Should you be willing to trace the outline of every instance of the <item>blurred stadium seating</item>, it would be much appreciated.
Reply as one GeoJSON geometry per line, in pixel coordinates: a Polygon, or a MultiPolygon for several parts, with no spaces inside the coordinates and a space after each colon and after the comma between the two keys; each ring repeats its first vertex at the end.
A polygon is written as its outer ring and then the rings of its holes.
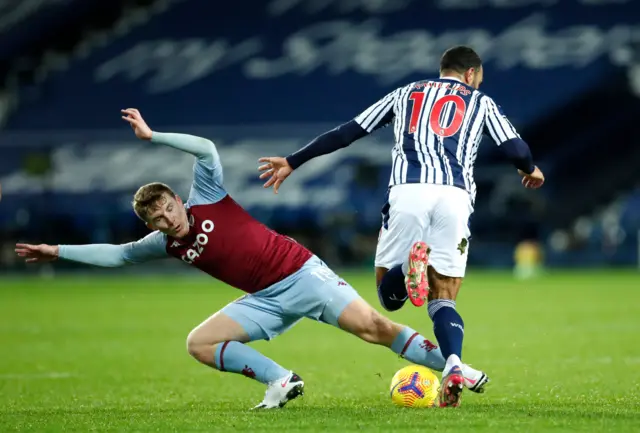
{"type": "Polygon", "coordinates": [[[4,254],[0,255],[3,269],[19,267],[10,252],[15,240],[63,243],[122,242],[146,233],[129,208],[130,196],[141,183],[162,179],[186,195],[191,177],[191,157],[137,142],[119,118],[119,108],[139,107],[154,129],[200,134],[215,140],[221,152],[228,191],[261,220],[300,239],[333,264],[360,265],[371,263],[390,166],[391,131],[383,130],[338,153],[318,159],[290,178],[278,197],[261,189],[256,173],[258,156],[289,153],[323,131],[347,120],[403,82],[436,75],[440,52],[454,44],[470,44],[478,50],[486,62],[483,90],[499,102],[530,144],[549,181],[543,190],[531,192],[520,187],[518,177],[489,141],[481,146],[476,175],[479,191],[472,226],[471,265],[491,267],[511,266],[514,246],[522,239],[538,239],[545,247],[547,266],[635,265],[639,262],[640,198],[637,175],[640,164],[640,143],[634,130],[640,115],[640,3],[628,0],[439,0],[434,2],[353,0],[257,0],[248,12],[246,3],[197,0],[98,1],[94,0],[0,0],[0,75],[4,85],[0,93],[0,181],[3,191],[0,213],[4,254]]]}

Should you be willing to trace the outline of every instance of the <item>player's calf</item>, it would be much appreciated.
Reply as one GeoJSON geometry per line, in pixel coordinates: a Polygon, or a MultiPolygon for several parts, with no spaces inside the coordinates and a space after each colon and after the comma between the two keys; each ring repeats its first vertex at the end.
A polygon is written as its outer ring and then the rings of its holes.
{"type": "Polygon", "coordinates": [[[456,308],[456,303],[455,299],[459,290],[462,279],[455,277],[450,277],[441,275],[431,267],[428,270],[430,286],[428,309],[428,313],[434,324],[434,333],[440,345],[443,355],[446,359],[453,355],[462,358],[462,346],[464,334],[464,323],[456,308]]]}
{"type": "MultiPolygon", "coordinates": [[[[269,386],[291,375],[291,372],[244,343],[252,340],[240,324],[226,314],[218,312],[212,316],[193,330],[187,338],[187,349],[191,356],[204,364],[224,372],[237,373],[258,381],[269,386]]],[[[276,398],[273,397],[270,402],[276,398]]]]}
{"type": "Polygon", "coordinates": [[[392,322],[380,314],[362,299],[357,299],[349,304],[340,315],[338,319],[338,324],[340,328],[349,332],[370,343],[389,346],[395,337],[396,332],[392,322]]]}
{"type": "Polygon", "coordinates": [[[440,371],[444,368],[445,361],[438,347],[411,328],[393,322],[379,313],[363,300],[358,299],[347,306],[338,319],[338,323],[341,328],[353,334],[370,343],[386,346],[396,353],[412,362],[440,371]]]}

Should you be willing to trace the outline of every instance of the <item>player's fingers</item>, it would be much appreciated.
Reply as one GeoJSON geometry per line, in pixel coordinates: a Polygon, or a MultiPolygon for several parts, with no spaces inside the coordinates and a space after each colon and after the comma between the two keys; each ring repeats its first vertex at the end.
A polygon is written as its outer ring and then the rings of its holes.
{"type": "Polygon", "coordinates": [[[271,163],[272,161],[272,157],[262,157],[260,158],[259,158],[258,162],[262,162],[271,163]]]}
{"type": "Polygon", "coordinates": [[[277,179],[274,185],[274,193],[277,194],[278,194],[278,190],[280,185],[282,182],[282,180],[281,179],[277,179]]]}
{"type": "Polygon", "coordinates": [[[268,188],[272,186],[275,183],[276,179],[275,175],[273,175],[263,186],[264,188],[268,188]]]}
{"type": "Polygon", "coordinates": [[[260,174],[259,178],[262,179],[266,178],[273,175],[273,170],[270,170],[265,172],[261,174],[260,174]]]}
{"type": "Polygon", "coordinates": [[[16,248],[21,248],[26,249],[33,248],[33,245],[29,244],[17,243],[16,246],[16,248]]]}
{"type": "Polygon", "coordinates": [[[37,262],[38,259],[36,258],[29,258],[24,261],[27,263],[33,263],[37,262]]]}
{"type": "Polygon", "coordinates": [[[258,171],[271,170],[272,170],[272,165],[270,164],[263,164],[258,167],[258,171]]]}

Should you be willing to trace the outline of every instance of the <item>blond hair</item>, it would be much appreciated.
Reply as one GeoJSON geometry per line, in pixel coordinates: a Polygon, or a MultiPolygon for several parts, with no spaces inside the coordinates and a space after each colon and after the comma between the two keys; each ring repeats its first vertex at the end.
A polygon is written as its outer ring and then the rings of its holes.
{"type": "Polygon", "coordinates": [[[172,189],[166,184],[158,182],[154,182],[140,187],[135,194],[133,198],[132,205],[135,213],[143,221],[148,222],[148,218],[150,211],[156,210],[165,194],[166,194],[175,199],[176,196],[172,189]]]}

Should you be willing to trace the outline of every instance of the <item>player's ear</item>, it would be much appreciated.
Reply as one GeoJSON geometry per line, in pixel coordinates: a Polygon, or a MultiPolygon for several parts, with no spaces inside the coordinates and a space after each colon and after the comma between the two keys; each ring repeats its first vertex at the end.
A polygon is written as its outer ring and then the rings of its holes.
{"type": "Polygon", "coordinates": [[[468,84],[473,84],[474,80],[475,72],[476,71],[475,68],[469,68],[465,73],[464,75],[465,81],[468,84]]]}
{"type": "Polygon", "coordinates": [[[176,194],[175,199],[178,204],[183,204],[183,201],[181,200],[180,196],[176,194]]]}
{"type": "Polygon", "coordinates": [[[145,224],[147,228],[149,228],[151,230],[155,230],[155,228],[150,222],[146,222],[145,224]]]}

